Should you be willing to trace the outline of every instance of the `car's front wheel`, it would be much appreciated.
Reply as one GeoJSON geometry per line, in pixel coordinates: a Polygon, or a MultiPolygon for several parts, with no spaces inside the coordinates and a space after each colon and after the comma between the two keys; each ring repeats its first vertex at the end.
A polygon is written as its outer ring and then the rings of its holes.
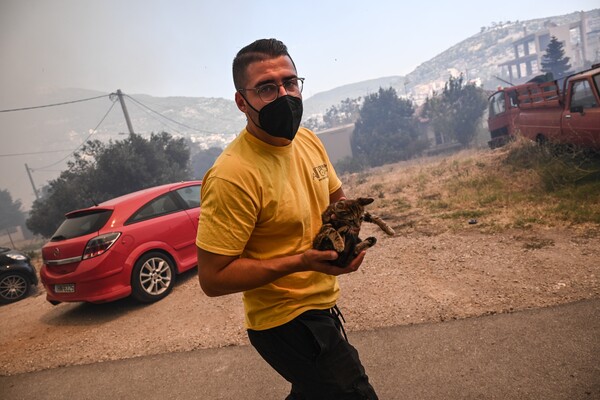
{"type": "Polygon", "coordinates": [[[131,279],[132,291],[132,296],[137,300],[141,302],[148,303],[157,301],[163,298],[169,294],[173,288],[175,281],[176,274],[174,265],[170,258],[164,254],[159,252],[150,252],[141,257],[136,263],[133,270],[131,279]]]}
{"type": "Polygon", "coordinates": [[[25,276],[16,272],[8,273],[0,276],[0,303],[6,304],[20,300],[26,297],[30,289],[30,283],[25,276]]]}

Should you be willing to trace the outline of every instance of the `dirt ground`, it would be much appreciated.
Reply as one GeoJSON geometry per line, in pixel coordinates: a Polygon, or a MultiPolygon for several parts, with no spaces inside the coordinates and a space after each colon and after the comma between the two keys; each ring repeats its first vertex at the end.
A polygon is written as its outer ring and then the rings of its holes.
{"type": "MultiPolygon", "coordinates": [[[[358,272],[340,277],[341,297],[338,303],[345,318],[347,331],[369,330],[390,326],[449,320],[549,306],[600,297],[600,227],[568,224],[528,225],[522,228],[492,229],[483,221],[454,221],[451,228],[443,221],[424,218],[420,210],[413,208],[405,214],[385,217],[396,230],[396,236],[388,237],[372,225],[364,225],[360,236],[375,235],[379,241],[369,252],[358,272]]],[[[128,299],[106,304],[67,303],[53,306],[45,300],[44,288],[40,284],[33,295],[17,303],[0,307],[0,375],[9,375],[46,369],[171,352],[248,344],[243,324],[243,308],[240,294],[210,299],[201,292],[196,276],[196,270],[180,275],[172,294],[155,304],[142,305],[128,299]]]]}
{"type": "MultiPolygon", "coordinates": [[[[475,225],[469,225],[461,232],[442,232],[437,234],[400,231],[396,237],[388,238],[373,232],[381,240],[369,251],[360,271],[340,278],[342,293],[339,305],[346,320],[346,331],[375,329],[379,327],[456,319],[553,305],[600,297],[600,235],[590,234],[589,230],[557,227],[523,231],[508,231],[498,234],[480,233],[475,225]]],[[[194,269],[181,276],[173,292],[162,301],[149,305],[140,305],[128,299],[101,305],[75,303],[53,306],[46,302],[41,284],[34,295],[17,303],[0,307],[0,374],[8,375],[76,364],[83,364],[162,353],[245,344],[247,340],[243,326],[243,310],[239,294],[210,299],[201,292],[194,269]]]]}

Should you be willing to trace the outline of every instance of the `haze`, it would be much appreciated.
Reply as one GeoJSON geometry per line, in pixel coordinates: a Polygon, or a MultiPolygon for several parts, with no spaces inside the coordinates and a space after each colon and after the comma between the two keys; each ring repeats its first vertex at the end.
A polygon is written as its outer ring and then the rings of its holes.
{"type": "Polygon", "coordinates": [[[420,64],[495,22],[540,18],[599,7],[596,0],[527,2],[511,0],[499,2],[477,1],[431,1],[427,2],[310,0],[301,2],[237,1],[210,2],[206,1],[76,0],[3,0],[0,4],[0,30],[2,109],[35,104],[35,89],[50,87],[74,87],[110,92],[120,88],[129,93],[143,93],[157,96],[232,97],[233,89],[230,74],[231,59],[240,48],[257,38],[276,36],[287,44],[302,76],[306,77],[306,96],[347,84],[377,77],[407,74],[420,64]]]}
{"type": "MultiPolygon", "coordinates": [[[[347,84],[380,77],[408,74],[419,65],[495,22],[537,19],[597,8],[598,0],[527,2],[512,0],[500,2],[476,1],[431,1],[427,2],[311,0],[299,2],[247,1],[115,0],[0,0],[0,110],[41,105],[43,93],[52,88],[83,88],[109,93],[121,88],[125,93],[163,96],[218,97],[233,99],[234,90],[231,78],[231,60],[239,49],[257,38],[276,37],[287,44],[301,75],[306,78],[304,98],[347,84]]],[[[28,162],[28,155],[7,158],[7,154],[28,153],[23,143],[39,142],[42,131],[18,141],[9,126],[26,125],[29,111],[0,113],[0,134],[2,138],[0,189],[6,189],[28,209],[33,198],[23,164],[28,162]]],[[[47,110],[57,120],[61,119],[61,106],[47,110]]],[[[89,123],[91,130],[101,116],[95,116],[89,123]]]]}

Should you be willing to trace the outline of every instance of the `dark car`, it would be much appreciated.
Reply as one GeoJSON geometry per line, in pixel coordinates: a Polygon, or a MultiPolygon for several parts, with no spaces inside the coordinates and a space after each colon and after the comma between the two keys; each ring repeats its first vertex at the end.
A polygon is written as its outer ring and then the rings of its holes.
{"type": "Polygon", "coordinates": [[[14,302],[25,298],[29,293],[32,287],[38,285],[38,280],[35,268],[31,265],[29,257],[18,251],[3,247],[0,247],[0,304],[5,304],[14,302]]]}
{"type": "Polygon", "coordinates": [[[197,262],[195,241],[200,209],[200,181],[189,181],[158,186],[122,196],[89,208],[69,212],[51,239],[42,249],[43,264],[40,272],[41,280],[46,290],[47,300],[53,304],[64,302],[87,302],[96,303],[109,302],[132,295],[136,300],[147,303],[157,301],[168,295],[174,286],[176,275],[196,266],[197,262]]]}

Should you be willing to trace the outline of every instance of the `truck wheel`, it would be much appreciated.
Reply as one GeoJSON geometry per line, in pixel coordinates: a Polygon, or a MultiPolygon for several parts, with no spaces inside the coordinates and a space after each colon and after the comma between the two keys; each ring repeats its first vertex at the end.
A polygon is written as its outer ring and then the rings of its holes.
{"type": "Polygon", "coordinates": [[[541,146],[543,146],[547,144],[548,143],[548,139],[543,135],[542,134],[538,134],[536,137],[536,143],[541,146]]]}

